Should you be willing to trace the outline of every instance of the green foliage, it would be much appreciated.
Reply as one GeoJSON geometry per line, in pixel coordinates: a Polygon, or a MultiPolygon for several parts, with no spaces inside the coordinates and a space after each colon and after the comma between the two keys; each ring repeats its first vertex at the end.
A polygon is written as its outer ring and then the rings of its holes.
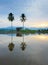
{"type": "Polygon", "coordinates": [[[38,31],[34,30],[30,30],[26,29],[27,30],[21,30],[21,32],[26,34],[27,32],[27,34],[30,33],[36,33],[38,31]]]}
{"type": "MultiPolygon", "coordinates": [[[[26,30],[22,30],[18,31],[24,34],[24,33],[27,34],[33,33],[31,34],[40,33],[44,33],[42,34],[48,33],[48,29],[43,29],[45,30],[41,29],[43,30],[34,30],[24,29],[26,30]]],[[[6,30],[2,29],[1,31],[0,29],[0,34],[10,34],[18,32],[15,30],[6,30]]]]}
{"type": "Polygon", "coordinates": [[[36,31],[39,33],[44,33],[42,34],[48,33],[48,29],[43,29],[36,31]]]}
{"type": "Polygon", "coordinates": [[[14,19],[14,17],[12,13],[9,13],[8,18],[10,22],[11,20],[11,23],[14,19]]]}
{"type": "Polygon", "coordinates": [[[26,17],[24,13],[22,13],[21,16],[21,20],[23,23],[26,19],[26,17]]]}

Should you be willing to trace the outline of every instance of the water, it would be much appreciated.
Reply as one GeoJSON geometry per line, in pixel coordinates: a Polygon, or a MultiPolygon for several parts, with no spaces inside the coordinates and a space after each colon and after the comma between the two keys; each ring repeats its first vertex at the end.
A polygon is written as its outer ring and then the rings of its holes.
{"type": "Polygon", "coordinates": [[[0,65],[48,65],[48,35],[47,34],[41,34],[41,35],[35,34],[33,35],[33,34],[32,35],[30,34],[30,35],[24,35],[24,38],[21,36],[20,37],[17,37],[16,35],[13,36],[13,39],[11,43],[11,36],[10,35],[2,35],[0,34],[0,65]],[[25,39],[23,40],[23,39],[25,39]],[[23,42],[24,41],[24,42],[23,42]]]}

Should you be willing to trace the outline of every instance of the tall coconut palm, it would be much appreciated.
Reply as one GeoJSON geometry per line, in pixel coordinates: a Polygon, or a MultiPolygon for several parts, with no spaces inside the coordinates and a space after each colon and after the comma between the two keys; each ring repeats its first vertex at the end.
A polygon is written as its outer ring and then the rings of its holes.
{"type": "Polygon", "coordinates": [[[24,22],[26,21],[26,17],[24,13],[22,13],[21,16],[21,22],[23,22],[23,31],[24,29],[24,22]]]}
{"type": "MultiPolygon", "coordinates": [[[[11,21],[11,29],[13,25],[12,21],[13,23],[14,17],[12,13],[9,13],[8,18],[9,21],[11,21]]],[[[13,33],[13,30],[11,30],[11,33],[13,33]]],[[[13,38],[11,36],[11,42],[13,38]]]]}
{"type": "MultiPolygon", "coordinates": [[[[22,13],[21,16],[21,22],[23,22],[23,31],[24,29],[24,22],[26,21],[26,17],[24,13],[22,13]]],[[[24,41],[24,33],[23,35],[23,43],[24,41]]]]}

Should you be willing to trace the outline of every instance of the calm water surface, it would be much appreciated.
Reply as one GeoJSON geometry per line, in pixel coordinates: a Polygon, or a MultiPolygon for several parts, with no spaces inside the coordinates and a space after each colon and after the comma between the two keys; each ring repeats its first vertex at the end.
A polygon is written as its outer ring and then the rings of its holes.
{"type": "Polygon", "coordinates": [[[21,36],[21,37],[17,37],[16,35],[13,36],[13,39],[11,44],[11,36],[10,35],[2,35],[0,34],[0,65],[48,65],[48,35],[47,34],[44,35],[44,34],[38,35],[38,34],[34,34],[34,35],[32,35],[30,34],[30,35],[25,35],[24,38],[21,36]],[[24,39],[24,40],[23,40],[24,39]]]}

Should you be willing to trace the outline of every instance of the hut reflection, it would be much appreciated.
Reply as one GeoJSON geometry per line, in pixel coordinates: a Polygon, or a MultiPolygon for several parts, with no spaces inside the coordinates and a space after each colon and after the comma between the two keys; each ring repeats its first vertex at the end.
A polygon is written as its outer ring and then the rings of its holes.
{"type": "Polygon", "coordinates": [[[19,27],[17,28],[16,29],[16,36],[22,37],[20,36],[22,36],[21,29],[23,28],[19,27]]]}
{"type": "Polygon", "coordinates": [[[16,36],[22,37],[22,33],[18,32],[17,31],[16,36]]]}

